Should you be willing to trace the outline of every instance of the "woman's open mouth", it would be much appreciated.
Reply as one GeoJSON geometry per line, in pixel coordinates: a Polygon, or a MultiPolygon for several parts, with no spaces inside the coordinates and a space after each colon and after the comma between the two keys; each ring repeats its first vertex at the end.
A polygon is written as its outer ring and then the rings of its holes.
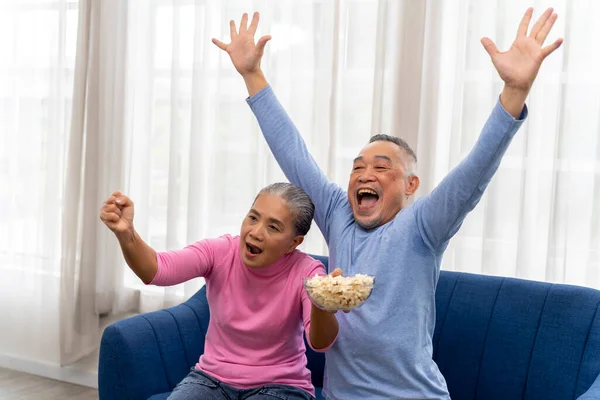
{"type": "Polygon", "coordinates": [[[379,200],[379,195],[375,190],[367,188],[357,190],[357,201],[359,210],[366,210],[374,207],[379,200]]]}
{"type": "Polygon", "coordinates": [[[246,248],[250,255],[255,256],[261,254],[263,250],[260,248],[254,245],[247,243],[246,244],[246,248]]]}

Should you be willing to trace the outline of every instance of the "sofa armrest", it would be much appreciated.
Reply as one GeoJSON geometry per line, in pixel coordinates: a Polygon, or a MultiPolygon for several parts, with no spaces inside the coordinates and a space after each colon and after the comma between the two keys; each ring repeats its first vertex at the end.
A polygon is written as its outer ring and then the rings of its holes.
{"type": "Polygon", "coordinates": [[[589,389],[579,397],[578,396],[577,400],[595,400],[600,399],[600,374],[589,389]]]}
{"type": "Polygon", "coordinates": [[[209,313],[203,288],[188,301],[180,305],[167,309],[136,316],[119,321],[106,328],[102,336],[100,348],[98,376],[99,399],[121,400],[120,399],[145,400],[152,395],[171,391],[186,375],[204,351],[204,341],[209,318],[209,313]]]}

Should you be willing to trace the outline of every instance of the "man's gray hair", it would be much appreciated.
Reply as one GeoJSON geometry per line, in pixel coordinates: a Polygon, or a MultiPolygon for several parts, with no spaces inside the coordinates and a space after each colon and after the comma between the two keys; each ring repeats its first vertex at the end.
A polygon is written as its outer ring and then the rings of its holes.
{"type": "Polygon", "coordinates": [[[265,194],[278,196],[286,201],[294,220],[295,228],[295,234],[303,236],[307,234],[310,229],[314,214],[315,207],[309,196],[300,188],[290,183],[279,182],[271,184],[260,190],[255,199],[265,194]]]}
{"type": "Polygon", "coordinates": [[[409,145],[405,140],[397,137],[385,134],[376,134],[370,138],[369,143],[372,143],[376,141],[386,141],[394,143],[402,149],[405,154],[407,158],[406,162],[408,166],[406,166],[410,173],[414,172],[414,168],[416,168],[417,161],[417,157],[415,153],[409,145]]]}

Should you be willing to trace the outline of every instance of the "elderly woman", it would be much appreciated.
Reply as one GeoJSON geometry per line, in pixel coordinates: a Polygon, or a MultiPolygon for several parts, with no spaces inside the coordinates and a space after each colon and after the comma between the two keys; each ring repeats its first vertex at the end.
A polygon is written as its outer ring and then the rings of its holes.
{"type": "Polygon", "coordinates": [[[211,316],[205,343],[205,351],[187,377],[177,385],[169,399],[222,399],[239,398],[255,400],[266,399],[313,399],[315,393],[306,361],[303,330],[312,349],[323,352],[330,348],[337,336],[338,326],[335,315],[319,309],[312,304],[303,286],[303,277],[325,274],[324,265],[296,249],[302,242],[311,225],[314,213],[314,205],[304,191],[290,183],[275,183],[260,190],[242,223],[239,236],[225,235],[217,238],[201,240],[178,251],[157,252],[143,241],[133,227],[134,205],[128,197],[118,192],[113,193],[101,208],[101,219],[116,235],[128,265],[144,283],[163,286],[178,284],[197,277],[205,277],[211,316]]]}

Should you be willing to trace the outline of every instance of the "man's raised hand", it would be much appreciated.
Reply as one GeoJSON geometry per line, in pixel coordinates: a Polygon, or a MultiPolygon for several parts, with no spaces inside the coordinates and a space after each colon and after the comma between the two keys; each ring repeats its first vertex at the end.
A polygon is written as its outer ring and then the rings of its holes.
{"type": "Polygon", "coordinates": [[[249,26],[247,25],[248,21],[248,14],[244,12],[238,30],[234,21],[230,20],[230,43],[226,44],[219,40],[213,38],[212,42],[222,50],[227,52],[236,70],[243,76],[255,73],[260,71],[260,62],[264,52],[265,45],[272,37],[268,35],[262,36],[255,45],[254,37],[259,23],[259,13],[255,12],[249,26]]]}

